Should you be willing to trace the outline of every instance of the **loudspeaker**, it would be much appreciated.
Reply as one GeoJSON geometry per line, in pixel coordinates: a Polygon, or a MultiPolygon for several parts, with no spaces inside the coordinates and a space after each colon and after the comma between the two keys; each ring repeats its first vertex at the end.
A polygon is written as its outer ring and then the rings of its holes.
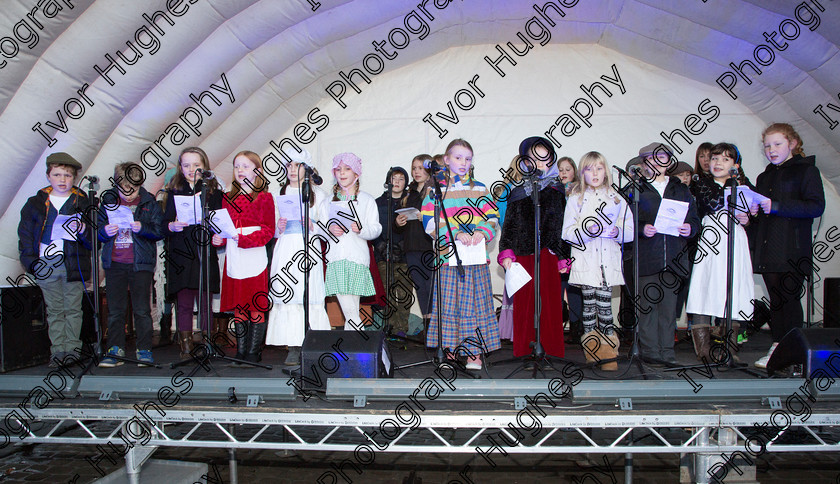
{"type": "MultiPolygon", "coordinates": [[[[0,372],[6,372],[17,369],[46,364],[50,356],[50,344],[45,306],[40,286],[21,286],[0,289],[0,372]]],[[[93,322],[92,292],[87,292],[83,298],[83,322],[80,337],[83,343],[91,344],[96,342],[96,335],[93,322]]]]}
{"type": "Polygon", "coordinates": [[[818,372],[817,376],[829,376],[835,378],[840,378],[840,329],[826,329],[822,328],[808,329],[794,328],[786,334],[778,344],[767,364],[768,375],[772,376],[774,372],[795,364],[803,364],[803,376],[811,378],[818,372]]]}
{"type": "Polygon", "coordinates": [[[0,290],[0,372],[6,372],[17,369],[46,363],[50,355],[50,343],[46,321],[44,303],[40,288],[36,286],[7,287],[0,290]]]}
{"type": "Polygon", "coordinates": [[[301,385],[302,389],[325,391],[327,378],[375,378],[390,377],[393,365],[385,341],[384,333],[377,331],[310,330],[306,335],[302,346],[301,365],[302,378],[301,385]]]}
{"type": "Polygon", "coordinates": [[[824,279],[824,293],[823,297],[824,309],[824,322],[823,326],[826,328],[840,328],[840,278],[831,277],[824,279]]]}

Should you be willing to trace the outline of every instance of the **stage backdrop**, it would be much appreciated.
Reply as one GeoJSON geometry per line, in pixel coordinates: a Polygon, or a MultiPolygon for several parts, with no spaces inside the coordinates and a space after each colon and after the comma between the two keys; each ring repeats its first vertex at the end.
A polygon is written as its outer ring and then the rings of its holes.
{"type": "MultiPolygon", "coordinates": [[[[760,132],[768,123],[782,121],[794,124],[823,173],[828,209],[814,227],[814,237],[838,251],[838,186],[840,179],[837,94],[839,32],[828,28],[840,22],[840,8],[830,2],[760,2],[714,0],[679,4],[665,0],[529,2],[439,0],[419,6],[410,1],[146,1],[56,1],[37,6],[33,0],[6,1],[0,24],[0,150],[4,155],[0,189],[0,276],[14,280],[20,273],[15,232],[23,202],[45,183],[44,160],[51,151],[68,151],[83,163],[86,175],[99,175],[107,189],[115,162],[138,161],[146,168],[146,188],[158,190],[182,147],[197,145],[207,150],[220,177],[230,182],[232,155],[245,148],[268,156],[272,181],[279,176],[273,162],[296,145],[309,150],[329,186],[332,155],[352,150],[363,159],[362,190],[379,195],[388,167],[407,165],[416,153],[439,153],[455,136],[467,139],[475,148],[476,177],[489,185],[499,179],[524,136],[550,135],[560,153],[577,159],[588,150],[601,151],[612,164],[623,166],[644,145],[670,137],[680,159],[693,164],[695,147],[703,141],[736,143],[742,150],[745,171],[752,180],[764,169],[760,132]]],[[[819,266],[819,278],[840,276],[840,265],[828,250],[819,266]]],[[[493,261],[495,292],[501,292],[501,271],[493,261]]],[[[821,303],[822,285],[815,291],[821,303]]]]}

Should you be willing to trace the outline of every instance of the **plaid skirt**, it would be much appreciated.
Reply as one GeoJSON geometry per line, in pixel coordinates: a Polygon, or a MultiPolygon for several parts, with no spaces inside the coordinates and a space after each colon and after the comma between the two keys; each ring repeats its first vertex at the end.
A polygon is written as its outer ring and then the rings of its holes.
{"type": "Polygon", "coordinates": [[[486,353],[500,348],[499,325],[494,313],[489,265],[464,266],[465,278],[461,278],[456,267],[445,265],[439,268],[441,272],[440,297],[436,286],[433,295],[432,314],[427,336],[427,347],[438,347],[438,319],[437,304],[442,300],[442,346],[452,351],[463,343],[466,350],[474,355],[478,355],[478,346],[482,346],[486,353]]]}
{"type": "Polygon", "coordinates": [[[325,282],[326,295],[330,296],[338,294],[348,295],[369,296],[376,294],[370,268],[367,266],[346,260],[338,260],[327,263],[325,282]]]}

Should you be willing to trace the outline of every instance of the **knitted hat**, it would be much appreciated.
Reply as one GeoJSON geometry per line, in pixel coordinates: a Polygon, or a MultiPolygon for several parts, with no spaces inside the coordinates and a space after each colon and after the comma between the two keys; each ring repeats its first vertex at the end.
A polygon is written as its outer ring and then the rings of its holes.
{"type": "Polygon", "coordinates": [[[649,144],[645,146],[639,150],[639,156],[644,157],[650,156],[655,153],[653,152],[660,153],[664,150],[669,156],[673,156],[673,151],[667,144],[654,142],[649,144]]]}
{"type": "Polygon", "coordinates": [[[78,170],[82,170],[82,165],[75,159],[70,155],[64,152],[58,152],[50,154],[46,159],[47,166],[56,164],[72,166],[78,170]]]}
{"type": "Polygon", "coordinates": [[[338,168],[341,163],[343,163],[349,167],[357,176],[361,176],[362,170],[361,164],[362,160],[352,153],[342,153],[337,155],[333,158],[333,162],[332,169],[334,170],[338,168]]]}

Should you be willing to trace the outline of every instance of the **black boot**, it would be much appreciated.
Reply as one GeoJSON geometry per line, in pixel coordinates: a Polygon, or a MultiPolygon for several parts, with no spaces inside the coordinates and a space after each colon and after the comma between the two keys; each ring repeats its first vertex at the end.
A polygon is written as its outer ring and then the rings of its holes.
{"type": "Polygon", "coordinates": [[[171,328],[172,322],[172,317],[171,313],[169,314],[162,314],[160,322],[160,334],[158,346],[169,345],[172,342],[173,336],[171,328]]]}
{"type": "MultiPolygon", "coordinates": [[[[247,349],[250,343],[250,339],[249,338],[251,333],[249,330],[250,322],[243,322],[238,319],[234,319],[233,332],[236,339],[236,353],[233,358],[240,360],[246,360],[247,349]]],[[[241,364],[233,361],[230,366],[238,366],[241,364]]]]}
{"type": "Polygon", "coordinates": [[[267,323],[252,323],[250,325],[248,347],[247,345],[248,350],[245,359],[250,362],[261,362],[261,356],[262,346],[265,339],[267,327],[267,323]]]}

